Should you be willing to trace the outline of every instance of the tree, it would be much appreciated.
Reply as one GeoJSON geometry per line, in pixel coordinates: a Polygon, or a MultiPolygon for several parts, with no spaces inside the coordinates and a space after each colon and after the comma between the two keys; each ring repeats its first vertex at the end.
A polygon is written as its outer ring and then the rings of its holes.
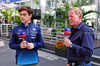
{"type": "Polygon", "coordinates": [[[17,9],[15,17],[15,24],[16,22],[18,26],[21,22],[20,15],[17,9]]]}
{"type": "Polygon", "coordinates": [[[91,13],[96,13],[100,14],[100,12],[94,10],[84,11],[86,10],[82,9],[82,6],[90,6],[92,5],[88,2],[90,1],[85,0],[81,0],[81,2],[77,1],[71,5],[73,6],[71,7],[78,7],[82,10],[83,16],[82,15],[82,20],[84,23],[84,19],[85,17],[87,22],[87,20],[91,20],[92,19],[87,19],[88,15],[87,17],[85,16],[91,13]]]}
{"type": "MultiPolygon", "coordinates": [[[[63,21],[64,19],[64,22],[62,22],[61,27],[63,25],[63,28],[68,27],[72,27],[69,25],[68,18],[68,12],[70,8],[70,7],[67,3],[67,1],[64,5],[63,3],[63,7],[58,8],[54,9],[56,11],[60,13],[61,13],[61,18],[62,16],[61,20],[59,17],[59,21],[63,21]],[[64,24],[66,25],[64,27],[63,23],[64,24]]],[[[58,21],[58,18],[57,19],[58,21]]]]}
{"type": "Polygon", "coordinates": [[[6,9],[7,10],[4,9],[0,12],[5,16],[5,21],[6,19],[7,23],[11,24],[11,20],[13,20],[13,15],[12,17],[13,11],[14,10],[8,9],[10,10],[6,9]]]}
{"type": "MultiPolygon", "coordinates": [[[[68,18],[68,11],[69,11],[71,7],[78,7],[82,10],[83,14],[82,19],[83,22],[85,17],[86,19],[86,15],[90,14],[91,13],[96,13],[100,14],[100,12],[93,10],[86,11],[80,7],[84,6],[88,6],[89,5],[90,7],[91,3],[90,5],[89,1],[85,0],[81,0],[81,2],[79,1],[77,1],[72,4],[72,6],[69,6],[67,2],[62,6],[64,7],[60,7],[53,10],[60,12],[58,13],[61,13],[61,15],[64,19],[65,23],[65,26],[63,27],[72,27],[69,25],[68,18]],[[66,24],[67,22],[67,26],[66,24]]],[[[63,21],[63,19],[62,18],[58,18],[57,17],[57,21],[59,19],[61,21],[62,20],[63,21]]],[[[87,19],[85,20],[89,20],[91,19],[87,19]]],[[[64,25],[64,22],[62,22],[63,23],[64,25]]]]}

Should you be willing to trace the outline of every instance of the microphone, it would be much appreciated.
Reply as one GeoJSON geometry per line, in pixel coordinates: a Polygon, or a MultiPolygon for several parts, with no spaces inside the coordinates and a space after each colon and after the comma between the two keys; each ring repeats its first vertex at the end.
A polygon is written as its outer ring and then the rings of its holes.
{"type": "Polygon", "coordinates": [[[24,42],[26,40],[24,38],[26,37],[26,33],[23,29],[21,32],[20,30],[20,37],[21,37],[24,42]]]}
{"type": "Polygon", "coordinates": [[[65,27],[64,30],[64,35],[70,35],[71,33],[71,31],[69,27],[65,27]]]}

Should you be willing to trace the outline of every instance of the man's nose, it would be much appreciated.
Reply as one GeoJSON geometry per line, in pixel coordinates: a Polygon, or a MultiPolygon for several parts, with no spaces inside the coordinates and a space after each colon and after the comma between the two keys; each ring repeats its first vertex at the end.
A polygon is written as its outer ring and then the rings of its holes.
{"type": "Polygon", "coordinates": [[[21,18],[24,18],[24,15],[21,15],[21,18]]]}
{"type": "Polygon", "coordinates": [[[24,17],[24,15],[21,15],[21,17],[24,17]]]}
{"type": "Polygon", "coordinates": [[[67,19],[70,20],[72,18],[70,17],[67,19]]]}

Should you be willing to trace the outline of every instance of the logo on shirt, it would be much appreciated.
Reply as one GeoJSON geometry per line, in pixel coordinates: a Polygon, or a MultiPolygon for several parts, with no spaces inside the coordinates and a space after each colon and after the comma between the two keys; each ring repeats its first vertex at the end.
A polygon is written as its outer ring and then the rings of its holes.
{"type": "Polygon", "coordinates": [[[37,31],[35,30],[37,29],[33,28],[34,31],[37,31]]]}

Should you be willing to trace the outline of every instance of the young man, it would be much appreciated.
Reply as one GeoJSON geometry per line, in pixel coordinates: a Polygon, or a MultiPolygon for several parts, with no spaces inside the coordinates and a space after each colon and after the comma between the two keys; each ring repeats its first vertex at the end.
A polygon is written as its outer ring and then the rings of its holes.
{"type": "Polygon", "coordinates": [[[18,10],[20,14],[20,16],[22,23],[17,26],[13,28],[12,33],[9,44],[9,46],[11,49],[15,49],[16,51],[16,66],[27,66],[25,65],[30,66],[39,66],[38,62],[39,62],[37,50],[38,48],[42,47],[43,43],[43,41],[41,33],[40,27],[36,26],[32,23],[31,24],[31,19],[33,11],[30,7],[22,7],[18,10]],[[25,40],[24,42],[20,36],[20,31],[22,31],[22,30],[26,32],[26,37],[24,38],[25,40]]]}
{"type": "Polygon", "coordinates": [[[91,61],[91,57],[93,53],[93,48],[94,38],[94,34],[92,30],[90,28],[83,24],[82,20],[81,22],[82,17],[82,13],[81,9],[80,9],[76,7],[72,8],[69,10],[68,17],[69,22],[72,27],[71,30],[71,34],[69,38],[70,39],[65,38],[64,43],[66,46],[67,48],[68,46],[67,55],[68,62],[67,66],[91,66],[90,59],[91,61]]]}

